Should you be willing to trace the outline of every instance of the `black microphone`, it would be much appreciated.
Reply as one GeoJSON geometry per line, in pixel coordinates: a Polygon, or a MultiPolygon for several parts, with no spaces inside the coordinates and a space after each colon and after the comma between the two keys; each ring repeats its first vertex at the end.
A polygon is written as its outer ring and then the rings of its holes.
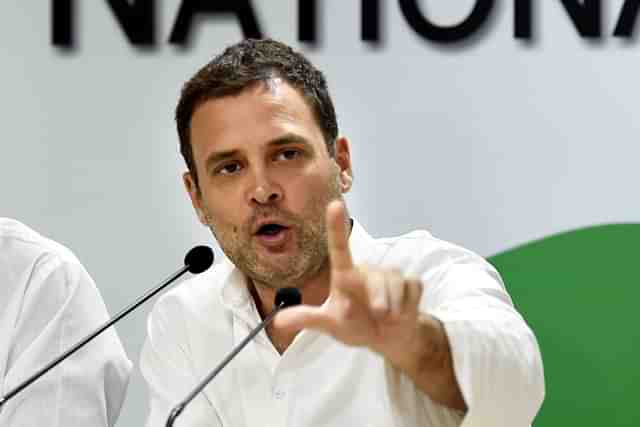
{"type": "Polygon", "coordinates": [[[272,312],[257,326],[247,335],[241,343],[237,345],[225,359],[208,375],[203,379],[185,399],[173,408],[166,422],[166,427],[172,427],[175,420],[183,411],[186,407],[207,385],[253,338],[272,321],[275,316],[281,309],[300,304],[302,300],[301,293],[297,288],[288,287],[279,289],[276,294],[274,308],[272,312]]]}
{"type": "Polygon", "coordinates": [[[36,380],[81,348],[87,343],[92,340],[109,327],[124,317],[140,305],[155,295],[188,271],[193,274],[198,274],[203,272],[209,268],[213,263],[214,257],[213,251],[208,246],[196,246],[187,253],[184,260],[184,266],[178,270],[159,285],[152,289],[125,308],[116,315],[65,352],[10,391],[0,399],[0,409],[8,401],[36,380]]]}

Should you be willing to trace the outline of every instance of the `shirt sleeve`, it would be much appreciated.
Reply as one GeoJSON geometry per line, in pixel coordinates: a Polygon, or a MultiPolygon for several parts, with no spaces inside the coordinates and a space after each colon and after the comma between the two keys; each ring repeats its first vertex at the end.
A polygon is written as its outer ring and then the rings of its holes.
{"type": "MultiPolygon", "coordinates": [[[[7,302],[14,305],[14,310],[7,310],[16,314],[11,332],[5,368],[2,393],[6,393],[73,345],[108,319],[108,314],[98,290],[90,276],[77,260],[64,258],[51,254],[44,254],[34,262],[24,288],[7,302]]],[[[45,425],[56,427],[69,426],[114,426],[119,414],[128,382],[131,365],[114,330],[110,328],[18,394],[1,409],[0,416],[0,425],[10,427],[45,425]]]]}
{"type": "Polygon", "coordinates": [[[480,257],[470,253],[460,253],[435,272],[424,277],[425,289],[422,302],[423,309],[437,318],[443,323],[451,347],[455,374],[468,408],[462,423],[462,427],[495,426],[523,427],[531,424],[544,399],[544,379],[541,355],[535,336],[522,317],[515,309],[498,273],[492,266],[480,257]]]}
{"type": "MultiPolygon", "coordinates": [[[[147,330],[148,334],[141,353],[140,366],[141,372],[147,383],[150,401],[148,417],[145,426],[150,427],[164,426],[171,411],[178,403],[182,402],[200,381],[194,374],[194,369],[189,357],[189,350],[186,345],[187,328],[182,309],[176,299],[169,295],[165,295],[158,302],[148,319],[147,330]]],[[[217,413],[204,394],[200,394],[194,398],[175,422],[174,426],[207,427],[222,426],[217,413]]]]}

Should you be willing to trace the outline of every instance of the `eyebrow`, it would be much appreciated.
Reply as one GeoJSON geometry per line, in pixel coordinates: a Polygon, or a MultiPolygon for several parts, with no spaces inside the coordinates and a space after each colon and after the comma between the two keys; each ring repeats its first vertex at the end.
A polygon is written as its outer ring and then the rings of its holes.
{"type": "Polygon", "coordinates": [[[266,145],[271,146],[279,146],[293,144],[297,144],[306,146],[311,148],[311,143],[303,137],[299,135],[290,133],[287,133],[271,141],[266,145]]]}
{"type": "MultiPolygon", "coordinates": [[[[311,143],[306,139],[299,135],[291,133],[287,133],[272,140],[267,143],[268,148],[293,144],[298,144],[307,147],[311,147],[311,143]]],[[[213,152],[205,161],[205,170],[210,171],[213,166],[222,161],[235,157],[239,154],[240,150],[235,149],[233,150],[229,150],[213,152]]]]}

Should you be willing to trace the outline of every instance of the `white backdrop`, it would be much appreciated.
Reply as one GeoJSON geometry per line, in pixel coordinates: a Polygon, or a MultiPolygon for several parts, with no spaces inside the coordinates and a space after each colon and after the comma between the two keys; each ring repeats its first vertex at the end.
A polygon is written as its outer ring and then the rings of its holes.
{"type": "MultiPolygon", "coordinates": [[[[559,1],[537,1],[536,41],[527,45],[513,38],[513,2],[499,0],[490,20],[475,39],[447,49],[428,42],[416,35],[404,20],[396,1],[382,0],[383,42],[376,48],[360,41],[360,1],[325,0],[319,19],[321,43],[312,48],[297,43],[297,0],[253,1],[264,33],[300,48],[327,74],[342,132],[352,140],[356,181],[348,200],[353,214],[376,236],[393,235],[420,227],[487,256],[537,238],[585,225],[640,220],[637,162],[640,156],[637,89],[640,42],[610,38],[623,0],[604,1],[604,38],[597,43],[581,40],[559,1]]],[[[51,46],[50,2],[3,2],[0,6],[0,113],[2,129],[0,160],[0,216],[10,216],[69,246],[79,256],[96,281],[112,314],[178,267],[187,248],[212,240],[197,222],[181,184],[182,163],[172,116],[181,84],[223,47],[243,36],[235,19],[203,19],[194,27],[192,47],[178,50],[167,42],[180,1],[158,1],[160,38],[156,49],[140,50],[130,46],[104,1],[78,1],[78,49],[67,53],[51,46]]],[[[141,426],[147,409],[144,385],[136,369],[118,426],[141,426]]],[[[475,1],[420,1],[435,23],[452,24],[468,13],[475,1]]],[[[137,363],[149,306],[121,323],[118,329],[131,358],[137,363]]]]}

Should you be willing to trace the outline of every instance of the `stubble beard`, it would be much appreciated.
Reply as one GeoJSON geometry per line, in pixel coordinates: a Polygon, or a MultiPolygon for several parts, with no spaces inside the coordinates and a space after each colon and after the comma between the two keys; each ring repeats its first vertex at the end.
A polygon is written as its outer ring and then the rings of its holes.
{"type": "Polygon", "coordinates": [[[252,243],[254,242],[251,231],[253,221],[248,221],[238,233],[224,232],[216,232],[217,227],[209,226],[212,232],[216,238],[225,254],[235,266],[253,281],[256,285],[274,289],[285,287],[293,287],[302,288],[304,284],[328,266],[328,239],[326,221],[326,210],[329,202],[342,197],[337,177],[331,178],[326,192],[310,200],[304,212],[298,216],[274,207],[263,209],[286,221],[290,227],[289,231],[295,233],[294,240],[297,248],[289,258],[279,260],[277,265],[268,260],[261,259],[252,243]]]}

